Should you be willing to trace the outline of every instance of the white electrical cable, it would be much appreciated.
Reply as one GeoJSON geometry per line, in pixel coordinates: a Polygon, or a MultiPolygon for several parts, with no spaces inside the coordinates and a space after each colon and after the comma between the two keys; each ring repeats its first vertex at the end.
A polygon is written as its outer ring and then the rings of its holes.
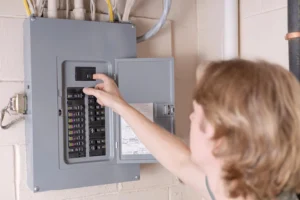
{"type": "Polygon", "coordinates": [[[126,3],[123,16],[122,21],[128,22],[129,21],[129,17],[133,6],[134,5],[136,0],[127,0],[126,3]]]}
{"type": "Polygon", "coordinates": [[[43,1],[44,0],[36,0],[36,12],[38,17],[42,16],[41,15],[40,12],[41,14],[41,9],[43,1]]]}
{"type": "Polygon", "coordinates": [[[122,22],[122,17],[120,13],[119,13],[117,9],[116,10],[115,12],[118,18],[119,22],[122,22]]]}
{"type": "Polygon", "coordinates": [[[74,7],[77,8],[84,8],[84,0],[74,0],[74,7]]]}
{"type": "Polygon", "coordinates": [[[69,12],[70,8],[68,7],[70,7],[70,3],[69,0],[66,0],[66,19],[69,19],[69,12]]]}
{"type": "Polygon", "coordinates": [[[57,18],[58,14],[57,12],[58,4],[57,0],[48,0],[48,18],[57,18]]]}
{"type": "Polygon", "coordinates": [[[90,0],[90,4],[91,16],[91,20],[94,21],[95,21],[96,17],[96,7],[95,0],[90,0]]]}
{"type": "Polygon", "coordinates": [[[162,16],[161,15],[160,19],[157,24],[152,27],[148,32],[143,35],[138,37],[137,40],[138,43],[145,41],[151,38],[152,37],[162,28],[166,21],[171,7],[172,1],[173,0],[164,0],[164,8],[162,16]]]}
{"type": "Polygon", "coordinates": [[[85,15],[86,11],[84,8],[84,0],[74,0],[74,11],[73,9],[74,18],[77,20],[83,20],[85,19],[85,15]]]}
{"type": "Polygon", "coordinates": [[[122,22],[122,17],[118,9],[119,1],[120,0],[113,0],[113,11],[117,17],[119,22],[122,22]]]}
{"type": "Polygon", "coordinates": [[[37,16],[40,17],[42,16],[45,6],[47,1],[45,0],[37,0],[36,3],[36,8],[37,16]]]}
{"type": "Polygon", "coordinates": [[[35,16],[37,12],[37,4],[36,0],[31,0],[33,6],[33,10],[35,12],[33,12],[35,16]]]}
{"type": "Polygon", "coordinates": [[[118,8],[119,0],[113,0],[113,10],[117,10],[118,8]]]}
{"type": "Polygon", "coordinates": [[[35,14],[35,8],[34,7],[36,6],[34,6],[32,1],[31,0],[27,0],[27,2],[29,6],[30,10],[32,14],[35,14]]]}

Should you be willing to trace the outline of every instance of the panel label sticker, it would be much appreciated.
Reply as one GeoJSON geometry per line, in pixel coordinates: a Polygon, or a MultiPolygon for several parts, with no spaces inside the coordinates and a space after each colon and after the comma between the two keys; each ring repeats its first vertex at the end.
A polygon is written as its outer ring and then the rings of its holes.
{"type": "MultiPolygon", "coordinates": [[[[122,155],[140,155],[151,154],[148,150],[138,138],[132,129],[122,117],[121,120],[121,140],[122,146],[121,144],[122,155]]],[[[151,121],[154,121],[153,116],[154,116],[153,111],[154,107],[153,103],[149,103],[145,104],[131,104],[131,106],[138,110],[140,112],[151,121]]]]}

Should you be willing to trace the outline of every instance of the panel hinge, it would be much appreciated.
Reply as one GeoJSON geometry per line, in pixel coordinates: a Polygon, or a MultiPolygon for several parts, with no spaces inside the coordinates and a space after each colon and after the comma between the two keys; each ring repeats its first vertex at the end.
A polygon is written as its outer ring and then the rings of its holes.
{"type": "Polygon", "coordinates": [[[175,108],[174,105],[165,105],[164,108],[164,115],[169,116],[174,116],[175,112],[175,108]]]}
{"type": "Polygon", "coordinates": [[[115,148],[118,149],[118,142],[115,142],[115,148]]]}
{"type": "Polygon", "coordinates": [[[7,125],[3,125],[3,121],[5,116],[5,114],[14,115],[20,115],[26,114],[27,110],[27,98],[25,94],[16,94],[16,95],[10,98],[8,105],[4,108],[2,109],[1,114],[0,125],[2,129],[7,129],[11,127],[11,126],[24,119],[24,117],[22,116],[17,118],[13,120],[9,123],[7,125]]]}
{"type": "Polygon", "coordinates": [[[115,74],[113,74],[113,78],[116,82],[117,78],[117,75],[115,74]]]}

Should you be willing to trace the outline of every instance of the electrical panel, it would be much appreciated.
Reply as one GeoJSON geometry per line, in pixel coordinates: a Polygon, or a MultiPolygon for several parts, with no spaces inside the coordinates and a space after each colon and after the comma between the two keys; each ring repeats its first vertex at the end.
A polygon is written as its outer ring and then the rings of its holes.
{"type": "Polygon", "coordinates": [[[111,77],[117,84],[124,99],[162,127],[173,133],[175,116],[174,107],[174,62],[172,58],[136,58],[136,29],[132,24],[95,22],[57,19],[37,18],[25,19],[24,26],[24,51],[25,73],[25,85],[28,102],[28,108],[25,125],[26,131],[28,182],[29,188],[35,192],[81,187],[139,180],[140,174],[140,164],[157,162],[132,132],[124,120],[110,109],[99,105],[95,97],[85,95],[82,90],[86,87],[94,87],[102,81],[92,79],[94,73],[103,73],[111,77]]]}

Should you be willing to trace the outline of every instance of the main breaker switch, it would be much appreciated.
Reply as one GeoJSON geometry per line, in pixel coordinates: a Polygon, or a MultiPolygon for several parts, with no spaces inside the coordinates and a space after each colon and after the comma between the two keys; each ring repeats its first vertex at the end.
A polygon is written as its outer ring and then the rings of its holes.
{"type": "Polygon", "coordinates": [[[93,78],[93,76],[96,72],[96,68],[94,67],[76,67],[75,70],[75,80],[78,81],[96,81],[93,78]]]}

